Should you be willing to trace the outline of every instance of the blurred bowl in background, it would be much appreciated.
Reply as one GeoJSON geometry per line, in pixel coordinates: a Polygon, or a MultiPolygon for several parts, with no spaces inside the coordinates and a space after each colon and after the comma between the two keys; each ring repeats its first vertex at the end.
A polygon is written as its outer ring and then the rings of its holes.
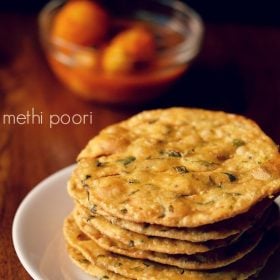
{"type": "MultiPolygon", "coordinates": [[[[169,0],[111,0],[103,7],[110,17],[110,22],[98,22],[92,30],[94,36],[96,34],[94,28],[106,28],[110,25],[107,35],[100,33],[103,37],[102,42],[89,41],[86,33],[90,30],[83,25],[79,31],[69,20],[69,25],[61,32],[61,28],[54,34],[61,14],[65,12],[65,7],[71,3],[75,3],[79,1],[51,1],[41,12],[39,16],[40,33],[41,41],[51,68],[56,75],[73,93],[85,99],[108,103],[141,103],[157,97],[164,92],[186,71],[194,57],[198,54],[203,36],[203,25],[199,16],[191,9],[182,2],[169,0]],[[131,53],[139,60],[131,59],[131,53]],[[68,36],[59,36],[60,32],[68,36]],[[91,43],[84,44],[86,40],[91,43]]],[[[84,17],[88,15],[78,15],[84,17]]]]}

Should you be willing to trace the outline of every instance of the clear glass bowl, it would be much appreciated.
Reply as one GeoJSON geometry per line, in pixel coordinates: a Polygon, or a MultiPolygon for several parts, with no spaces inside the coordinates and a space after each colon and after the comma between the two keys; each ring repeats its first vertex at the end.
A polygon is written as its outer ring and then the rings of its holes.
{"type": "Polygon", "coordinates": [[[132,21],[142,22],[149,25],[156,39],[157,51],[154,65],[151,69],[128,74],[113,74],[102,71],[102,69],[94,70],[89,67],[89,62],[90,55],[99,51],[99,50],[92,47],[86,47],[62,40],[54,40],[51,34],[51,30],[54,18],[57,12],[61,9],[65,2],[56,0],[49,2],[39,15],[40,35],[41,39],[47,58],[52,69],[56,75],[72,92],[85,99],[109,103],[138,103],[146,101],[156,97],[167,90],[171,84],[179,78],[186,70],[195,56],[198,54],[203,36],[203,25],[201,19],[195,12],[182,2],[169,0],[138,0],[134,1],[124,0],[109,0],[107,6],[105,1],[104,8],[109,11],[116,25],[123,21],[131,22],[132,21]]]}

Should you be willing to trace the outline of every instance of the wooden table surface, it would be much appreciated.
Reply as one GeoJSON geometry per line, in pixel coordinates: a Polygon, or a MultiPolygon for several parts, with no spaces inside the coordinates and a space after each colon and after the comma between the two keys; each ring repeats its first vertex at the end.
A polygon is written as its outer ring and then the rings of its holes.
{"type": "Polygon", "coordinates": [[[37,183],[50,174],[74,162],[77,154],[92,136],[107,125],[121,120],[144,109],[177,105],[217,109],[244,114],[254,119],[276,142],[280,143],[280,28],[255,26],[206,24],[206,33],[202,51],[189,72],[163,97],[149,104],[132,108],[116,108],[86,103],[75,98],[58,82],[48,67],[38,42],[36,16],[1,13],[0,18],[0,114],[8,113],[15,114],[24,113],[33,107],[44,114],[68,114],[93,112],[93,125],[59,126],[51,129],[46,125],[4,125],[0,120],[0,279],[31,279],[19,262],[12,245],[11,232],[13,218],[17,208],[24,197],[37,183]]]}

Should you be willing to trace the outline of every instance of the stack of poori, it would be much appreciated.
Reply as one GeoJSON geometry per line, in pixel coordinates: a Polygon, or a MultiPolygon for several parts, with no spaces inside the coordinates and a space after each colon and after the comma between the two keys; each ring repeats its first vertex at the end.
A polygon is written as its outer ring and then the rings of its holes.
{"type": "Polygon", "coordinates": [[[75,201],[75,209],[65,221],[64,232],[69,254],[74,262],[85,271],[99,279],[131,279],[148,280],[157,279],[220,280],[247,279],[258,274],[269,258],[279,246],[279,215],[278,206],[273,200],[280,191],[280,158],[277,146],[261,130],[254,122],[243,117],[231,114],[196,109],[172,108],[171,109],[148,111],[137,115],[128,120],[104,129],[99,135],[92,139],[78,157],[78,164],[69,181],[68,190],[75,201]]]}

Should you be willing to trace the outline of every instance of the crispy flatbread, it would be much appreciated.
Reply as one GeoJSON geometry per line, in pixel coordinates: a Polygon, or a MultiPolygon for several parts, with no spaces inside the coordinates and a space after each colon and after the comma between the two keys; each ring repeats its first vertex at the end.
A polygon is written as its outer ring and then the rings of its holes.
{"type": "Polygon", "coordinates": [[[177,108],[149,111],[137,115],[128,120],[111,126],[101,131],[99,135],[92,139],[78,157],[78,163],[69,183],[69,194],[89,209],[95,205],[99,206],[113,216],[133,222],[155,224],[173,227],[195,227],[210,224],[230,218],[247,211],[258,202],[267,197],[272,197],[280,192],[280,158],[277,145],[252,121],[240,116],[218,112],[195,109],[177,108]]]}
{"type": "Polygon", "coordinates": [[[92,215],[83,207],[77,205],[75,208],[74,215],[76,220],[82,220],[83,224],[87,222],[102,234],[116,241],[120,242],[129,247],[133,247],[137,249],[149,251],[153,251],[161,253],[172,254],[188,254],[188,255],[205,252],[212,250],[212,249],[228,245],[238,239],[239,235],[222,240],[218,240],[195,243],[188,241],[158,237],[148,236],[130,231],[126,229],[124,229],[117,225],[112,224],[101,216],[92,215]]]}
{"type": "Polygon", "coordinates": [[[241,280],[246,279],[255,274],[264,266],[268,259],[279,246],[279,229],[268,232],[266,236],[254,250],[254,251],[235,263],[215,271],[194,271],[176,268],[172,266],[156,264],[158,263],[143,260],[130,258],[115,254],[101,248],[93,241],[84,234],[80,230],[72,217],[68,217],[65,221],[64,226],[64,233],[67,243],[76,250],[78,250],[85,258],[98,267],[102,268],[133,279],[142,280],[157,280],[159,279],[166,280],[241,280]]]}
{"type": "Polygon", "coordinates": [[[204,242],[210,240],[216,240],[225,239],[230,237],[234,239],[254,225],[264,213],[268,207],[273,203],[270,199],[265,199],[253,207],[247,212],[227,220],[212,224],[195,228],[183,228],[167,227],[144,223],[136,223],[118,218],[110,215],[100,208],[96,207],[92,209],[93,213],[103,216],[108,221],[125,229],[138,233],[150,236],[154,236],[196,242],[204,242]]]}
{"type": "Polygon", "coordinates": [[[68,245],[67,250],[68,254],[73,262],[81,269],[92,276],[97,277],[101,280],[109,279],[112,280],[127,280],[132,278],[130,278],[124,277],[115,273],[99,267],[95,265],[85,258],[79,251],[68,245]]]}
{"type": "Polygon", "coordinates": [[[124,244],[106,236],[99,231],[79,216],[78,211],[73,211],[73,216],[76,223],[80,230],[83,232],[102,248],[109,251],[134,258],[143,258],[163,264],[167,264],[187,269],[203,270],[204,269],[212,269],[225,266],[243,257],[255,248],[261,240],[264,233],[264,229],[274,224],[279,217],[279,213],[278,206],[274,206],[274,211],[269,211],[264,219],[258,229],[252,230],[246,233],[237,241],[234,244],[204,253],[189,255],[178,254],[173,255],[144,250],[140,250],[135,247],[133,240],[131,244],[124,244]],[[270,219],[267,218],[270,214],[270,219]]]}

